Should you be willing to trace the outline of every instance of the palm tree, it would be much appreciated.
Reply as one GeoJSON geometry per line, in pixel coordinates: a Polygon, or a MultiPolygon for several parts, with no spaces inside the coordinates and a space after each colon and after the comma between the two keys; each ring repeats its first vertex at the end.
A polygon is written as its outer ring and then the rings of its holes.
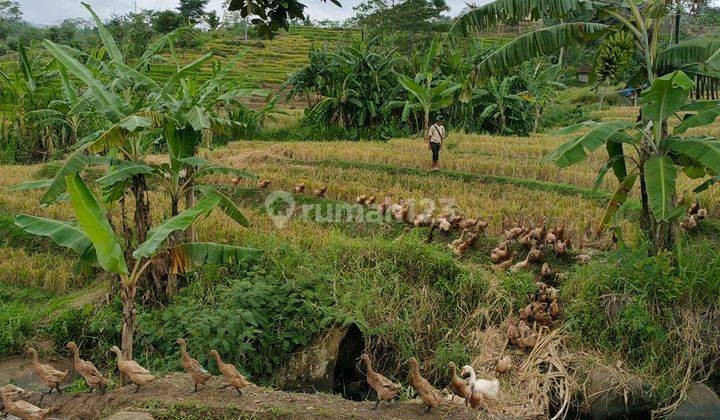
{"type": "MultiPolygon", "coordinates": [[[[574,44],[599,39],[619,30],[626,30],[634,36],[636,52],[643,58],[640,77],[649,85],[653,85],[656,78],[680,70],[698,81],[708,77],[720,78],[720,40],[709,38],[683,41],[664,49],[659,44],[661,24],[667,12],[665,0],[651,0],[643,2],[601,3],[584,0],[498,0],[473,9],[456,20],[448,35],[450,41],[456,43],[475,32],[504,21],[520,21],[524,20],[541,21],[564,20],[574,14],[592,15],[603,19],[603,23],[592,21],[583,21],[558,24],[538,29],[514,39],[483,59],[473,70],[468,80],[467,87],[472,87],[478,81],[506,71],[529,60],[555,53],[574,44]]],[[[657,151],[647,143],[649,147],[638,147],[638,157],[642,207],[641,216],[641,225],[647,236],[653,238],[658,250],[665,249],[674,242],[674,229],[668,229],[666,221],[658,218],[656,213],[652,212],[648,194],[648,183],[644,164],[657,155],[657,151]],[[657,235],[662,229],[667,235],[657,235]]],[[[666,118],[654,122],[642,111],[639,119],[643,126],[653,123],[659,123],[657,138],[666,137],[666,118]]],[[[617,161],[623,155],[623,143],[618,146],[608,147],[609,159],[617,161]]],[[[621,184],[627,186],[625,178],[620,178],[621,184]]],[[[617,171],[618,178],[625,171],[617,171]]],[[[657,185],[652,184],[649,188],[656,189],[657,185]]],[[[570,150],[578,151],[567,145],[570,150]]]]}

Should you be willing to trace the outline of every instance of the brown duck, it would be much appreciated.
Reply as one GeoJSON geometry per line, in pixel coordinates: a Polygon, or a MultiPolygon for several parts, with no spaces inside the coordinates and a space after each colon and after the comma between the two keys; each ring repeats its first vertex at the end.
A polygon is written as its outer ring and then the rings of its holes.
{"type": "Polygon", "coordinates": [[[216,350],[211,350],[210,355],[214,357],[217,363],[220,372],[228,383],[228,384],[222,387],[221,389],[231,386],[235,388],[239,396],[242,396],[242,389],[251,384],[244,376],[240,374],[234,365],[224,363],[216,350]]]}
{"type": "Polygon", "coordinates": [[[63,372],[55,369],[52,365],[39,363],[37,351],[31,347],[26,350],[33,358],[33,371],[39,376],[43,382],[49,389],[48,394],[50,394],[54,388],[60,393],[61,391],[59,385],[68,377],[68,369],[63,372]]]}
{"type": "Polygon", "coordinates": [[[120,372],[128,377],[136,387],[135,393],[137,393],[140,387],[155,379],[155,376],[151,374],[148,370],[141,366],[136,362],[132,360],[124,360],[120,350],[117,346],[113,346],[110,350],[116,354],[118,359],[118,368],[120,372]]]}
{"type": "Polygon", "coordinates": [[[0,388],[0,398],[2,401],[6,412],[11,415],[26,420],[44,420],[50,414],[50,409],[42,409],[24,401],[14,401],[6,395],[2,388],[0,388]]]}
{"type": "Polygon", "coordinates": [[[458,375],[456,363],[450,361],[449,366],[452,370],[451,385],[455,395],[465,399],[466,404],[468,403],[468,399],[471,393],[470,388],[465,380],[458,375]]]}
{"type": "Polygon", "coordinates": [[[379,405],[381,401],[390,401],[397,396],[400,389],[400,385],[394,383],[373,369],[372,364],[372,360],[368,354],[364,353],[359,357],[366,363],[366,369],[367,383],[372,389],[376,391],[378,398],[378,400],[372,410],[376,409],[379,405]]]}
{"type": "Polygon", "coordinates": [[[180,345],[181,351],[182,365],[188,373],[193,381],[194,385],[194,392],[196,392],[199,384],[204,386],[213,376],[205,369],[201,365],[197,360],[189,356],[187,352],[187,344],[186,340],[181,338],[176,340],[176,343],[180,345]]]}
{"type": "Polygon", "coordinates": [[[91,391],[94,389],[98,389],[104,392],[108,384],[108,381],[95,366],[92,362],[87,361],[80,359],[78,346],[73,342],[69,342],[66,347],[71,350],[73,354],[75,370],[84,378],[91,391]]]}
{"type": "Polygon", "coordinates": [[[424,378],[420,374],[418,361],[414,358],[412,358],[407,362],[410,366],[410,384],[416,391],[427,408],[425,412],[426,413],[433,409],[438,407],[443,401],[438,390],[437,390],[424,378]]]}

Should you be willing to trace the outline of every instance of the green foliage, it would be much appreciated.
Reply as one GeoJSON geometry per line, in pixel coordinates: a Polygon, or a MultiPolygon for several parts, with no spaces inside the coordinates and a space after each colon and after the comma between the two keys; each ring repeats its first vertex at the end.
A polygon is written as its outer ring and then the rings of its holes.
{"type": "Polygon", "coordinates": [[[30,310],[28,306],[20,302],[11,300],[10,296],[6,295],[4,290],[0,288],[0,316],[0,324],[4,326],[0,331],[0,355],[11,355],[18,354],[22,352],[28,339],[33,336],[34,330],[33,326],[36,321],[36,316],[34,312],[30,310]]]}
{"type": "Polygon", "coordinates": [[[450,8],[445,0],[404,0],[390,4],[380,0],[366,0],[352,8],[356,13],[353,19],[353,23],[367,30],[370,36],[387,35],[392,36],[392,43],[402,51],[409,52],[421,46],[430,44],[436,35],[447,31],[450,25],[450,19],[441,15],[445,12],[449,12],[450,8]]]}
{"type": "Polygon", "coordinates": [[[711,251],[716,246],[711,242],[701,240],[687,245],[680,250],[677,263],[671,255],[649,256],[645,247],[633,250],[625,249],[612,253],[607,260],[593,261],[590,265],[578,268],[569,277],[562,290],[568,329],[580,340],[586,344],[608,352],[615,353],[629,362],[629,367],[645,374],[659,386],[660,398],[667,398],[686,376],[688,365],[693,366],[694,379],[702,380],[704,372],[716,369],[716,360],[709,349],[720,336],[720,331],[717,326],[717,303],[720,296],[720,259],[711,251]]]}
{"type": "MultiPolygon", "coordinates": [[[[292,352],[309,344],[327,325],[324,310],[330,303],[328,287],[317,278],[291,274],[296,263],[291,263],[287,255],[282,264],[237,270],[222,283],[213,286],[204,282],[197,282],[182,291],[170,306],[161,311],[151,311],[140,317],[139,341],[157,350],[159,369],[177,369],[179,362],[173,342],[178,336],[187,338],[194,353],[203,364],[210,366],[208,353],[210,349],[217,349],[225,359],[237,363],[239,368],[251,374],[253,378],[265,377],[292,352]]],[[[205,282],[215,282],[210,278],[205,282]]]]}

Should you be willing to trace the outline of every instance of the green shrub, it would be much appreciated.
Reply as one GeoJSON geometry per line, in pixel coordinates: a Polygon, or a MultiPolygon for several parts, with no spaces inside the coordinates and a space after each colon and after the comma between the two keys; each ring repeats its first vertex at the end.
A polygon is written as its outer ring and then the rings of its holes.
{"type": "Polygon", "coordinates": [[[580,341],[608,352],[619,352],[628,362],[631,368],[649,376],[658,387],[659,400],[664,400],[675,392],[675,387],[682,383],[689,368],[694,380],[703,380],[705,376],[717,368],[720,355],[717,345],[720,340],[720,258],[714,250],[715,244],[705,240],[697,240],[675,255],[649,256],[646,249],[622,249],[608,256],[608,261],[598,260],[576,270],[563,285],[562,294],[569,329],[580,341]]]}
{"type": "Polygon", "coordinates": [[[30,308],[26,304],[19,302],[10,300],[7,296],[2,296],[3,292],[0,288],[0,302],[8,302],[6,303],[0,303],[0,330],[0,357],[4,357],[19,354],[23,351],[27,342],[33,335],[33,326],[36,321],[36,316],[30,308]]]}
{"type": "Polygon", "coordinates": [[[589,114],[587,106],[571,104],[556,104],[549,107],[542,115],[541,126],[546,129],[555,129],[565,127],[585,121],[589,119],[589,114]]]}
{"type": "Polygon", "coordinates": [[[206,281],[196,281],[182,291],[170,305],[162,310],[149,311],[140,316],[137,342],[158,353],[151,363],[158,370],[176,370],[180,368],[177,347],[173,342],[180,337],[187,338],[193,354],[206,366],[210,366],[208,351],[216,348],[226,360],[237,364],[238,368],[251,374],[253,378],[266,376],[292,352],[309,345],[323,327],[324,309],[329,303],[329,294],[325,285],[313,276],[298,275],[288,278],[285,271],[288,267],[265,265],[229,273],[228,278],[213,286],[220,278],[214,276],[206,281]]]}

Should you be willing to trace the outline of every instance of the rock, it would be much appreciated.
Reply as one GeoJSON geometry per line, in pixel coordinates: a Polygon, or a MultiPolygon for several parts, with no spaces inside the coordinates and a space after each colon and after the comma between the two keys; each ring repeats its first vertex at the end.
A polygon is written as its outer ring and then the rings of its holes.
{"type": "Polygon", "coordinates": [[[347,332],[348,328],[334,328],[329,333],[322,337],[307,349],[295,354],[277,370],[273,376],[273,384],[277,387],[284,390],[298,390],[306,392],[311,392],[325,390],[332,390],[334,386],[334,371],[340,345],[347,332]]]}
{"type": "Polygon", "coordinates": [[[687,398],[667,419],[681,420],[720,419],[720,399],[716,393],[710,388],[704,384],[698,383],[690,386],[687,392],[687,398]]]}
{"type": "Polygon", "coordinates": [[[592,399],[590,403],[590,416],[595,420],[613,418],[649,418],[653,407],[651,400],[651,386],[645,383],[637,376],[630,377],[614,368],[600,368],[590,373],[590,384],[588,392],[592,399]]]}
{"type": "Polygon", "coordinates": [[[141,412],[132,412],[122,411],[114,414],[106,418],[105,420],[155,420],[152,416],[147,413],[141,412]]]}

